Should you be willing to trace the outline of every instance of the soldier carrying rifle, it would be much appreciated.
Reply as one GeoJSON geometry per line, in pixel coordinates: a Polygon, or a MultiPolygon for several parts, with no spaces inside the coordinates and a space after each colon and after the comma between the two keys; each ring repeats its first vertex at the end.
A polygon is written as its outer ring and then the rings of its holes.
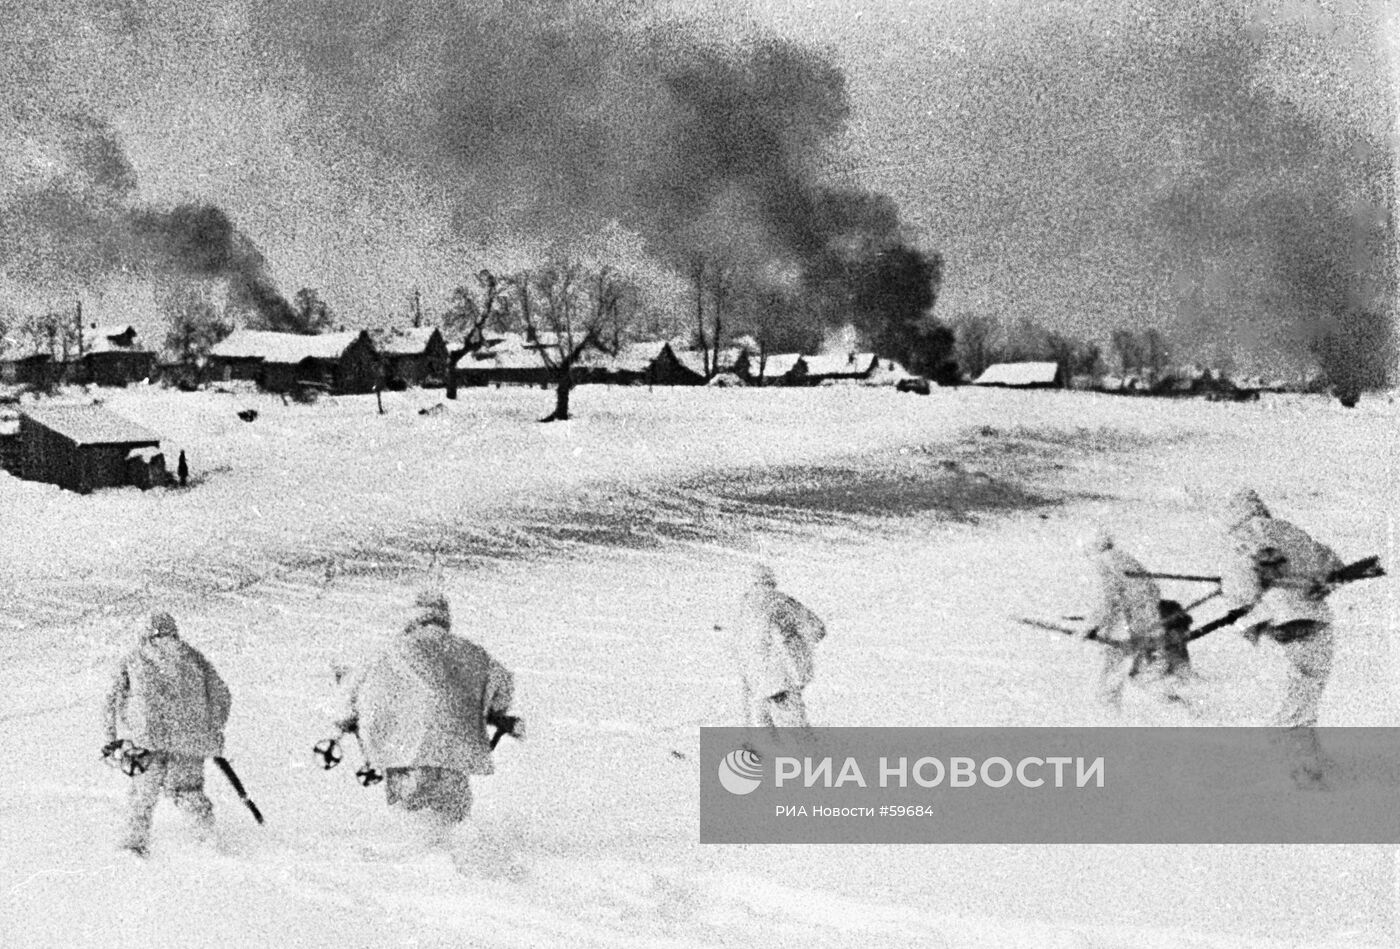
{"type": "Polygon", "coordinates": [[[1349,569],[1332,550],[1287,521],[1273,517],[1255,491],[1243,488],[1228,499],[1223,518],[1231,549],[1222,571],[1222,592],[1244,635],[1256,646],[1262,636],[1273,640],[1283,651],[1290,667],[1286,691],[1271,724],[1291,729],[1296,760],[1295,778],[1305,783],[1321,784],[1325,763],[1315,732],[1320,700],[1331,672],[1334,649],[1331,611],[1325,601],[1333,586],[1349,569]]]}
{"type": "Polygon", "coordinates": [[[199,838],[212,841],[214,830],[214,810],[204,788],[204,759],[223,755],[224,733],[231,709],[230,689],[206,657],[180,637],[175,619],[164,611],[152,614],[137,643],[120,659],[103,705],[102,719],[106,741],[101,753],[133,778],[129,795],[129,813],[121,848],[142,857],[148,854],[153,813],[160,796],[167,796],[194,819],[199,838]],[[119,729],[125,729],[126,738],[118,738],[119,729]]]}
{"type": "MultiPolygon", "coordinates": [[[[343,703],[335,724],[340,734],[356,733],[368,760],[360,778],[367,785],[384,778],[388,804],[428,816],[428,836],[441,840],[468,818],[473,802],[470,776],[494,774],[492,752],[496,743],[487,733],[488,724],[509,732],[523,738],[523,726],[517,717],[509,715],[514,683],[514,675],[480,646],[452,632],[451,613],[446,597],[433,589],[418,594],[409,623],[343,684],[343,703]],[[373,766],[385,769],[381,776],[373,766]]],[[[330,739],[316,748],[328,768],[340,759],[336,741],[330,739]]]]}
{"type": "Polygon", "coordinates": [[[1158,585],[1137,560],[1119,548],[1109,532],[1099,528],[1085,544],[1085,553],[1093,564],[1097,580],[1097,601],[1078,637],[1106,643],[1097,689],[1098,700],[1115,710],[1120,710],[1123,691],[1128,681],[1135,678],[1154,684],[1168,701],[1184,704],[1194,711],[1195,707],[1182,687],[1190,676],[1190,661],[1187,647],[1191,618],[1176,601],[1163,599],[1158,585]]]}

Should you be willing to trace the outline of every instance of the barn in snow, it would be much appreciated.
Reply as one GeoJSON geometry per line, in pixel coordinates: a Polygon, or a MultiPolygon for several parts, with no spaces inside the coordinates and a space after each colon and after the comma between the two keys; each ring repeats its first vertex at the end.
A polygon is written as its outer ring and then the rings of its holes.
{"type": "Polygon", "coordinates": [[[807,384],[816,385],[829,381],[848,382],[855,382],[867,380],[880,368],[880,361],[875,353],[863,353],[849,352],[828,355],[808,356],[802,358],[806,369],[804,380],[807,384]]]}
{"type": "Polygon", "coordinates": [[[614,355],[591,350],[583,356],[580,381],[585,382],[624,385],[701,385],[705,381],[703,375],[695,371],[679,358],[668,341],[648,341],[625,345],[614,355]]]}
{"type": "Polygon", "coordinates": [[[744,351],[736,361],[732,371],[749,384],[762,386],[803,384],[807,373],[806,358],[800,354],[769,354],[765,356],[744,351]]]}
{"type": "Polygon", "coordinates": [[[208,361],[209,373],[213,379],[252,379],[268,391],[287,392],[305,385],[322,386],[337,394],[358,394],[372,392],[380,381],[379,355],[368,333],[364,330],[313,335],[238,330],[211,349],[208,361]]]}
{"type": "Polygon", "coordinates": [[[50,354],[35,352],[0,356],[0,383],[15,385],[26,385],[44,388],[56,382],[61,374],[61,364],[55,364],[50,354]]]}
{"type": "Polygon", "coordinates": [[[973,383],[974,385],[1016,388],[1063,388],[1065,384],[1065,377],[1058,362],[1024,362],[1022,363],[999,363],[988,367],[973,383]]]}
{"type": "Polygon", "coordinates": [[[150,471],[158,466],[163,473],[164,459],[158,452],[160,440],[156,434],[99,405],[27,405],[20,410],[19,439],[20,443],[18,475],[27,479],[55,484],[72,491],[86,493],[97,489],[135,485],[147,488],[155,480],[150,471]]]}
{"type": "Polygon", "coordinates": [[[382,361],[385,383],[388,388],[395,389],[428,385],[441,385],[445,383],[449,357],[447,346],[440,330],[434,327],[418,327],[406,329],[396,329],[377,335],[374,340],[382,361]]]}
{"type": "Polygon", "coordinates": [[[548,345],[528,342],[522,335],[514,333],[502,333],[485,339],[480,347],[464,355],[458,360],[455,371],[458,382],[463,386],[512,385],[546,386],[552,382],[552,376],[539,351],[548,345]]]}
{"type": "Polygon", "coordinates": [[[93,326],[84,333],[83,353],[78,360],[75,380],[102,386],[122,387],[151,377],[156,365],[156,354],[138,344],[136,328],[128,324],[93,326]]]}

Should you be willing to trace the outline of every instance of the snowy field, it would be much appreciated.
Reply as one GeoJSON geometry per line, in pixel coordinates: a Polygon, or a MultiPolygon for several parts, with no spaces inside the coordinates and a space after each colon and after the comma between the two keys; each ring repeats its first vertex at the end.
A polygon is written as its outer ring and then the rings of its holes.
{"type": "MultiPolygon", "coordinates": [[[[170,465],[183,447],[195,478],[190,490],[73,494],[0,474],[0,715],[10,751],[0,796],[0,946],[398,947],[403,946],[1121,947],[1394,946],[1398,935],[1393,847],[705,847],[698,845],[698,726],[736,724],[736,688],[714,631],[757,554],[772,561],[783,585],[829,621],[808,701],[815,725],[1182,724],[1167,710],[1132,695],[1123,718],[1107,720],[1091,702],[1096,647],[1015,624],[1018,614],[1053,618],[1083,608],[1083,571],[1076,545],[1091,523],[1104,523],[1152,569],[1215,574],[1220,550],[1211,505],[1243,482],[1350,560],[1375,552],[1394,573],[1396,404],[1374,395],[1350,412],[1329,399],[1279,396],[1241,405],[963,389],[922,397],[885,390],[584,389],[575,394],[576,421],[538,426],[553,393],[521,389],[467,390],[435,415],[441,392],[385,393],[383,416],[371,396],[297,405],[252,392],[99,391],[111,408],[161,433],[170,465]],[[476,781],[473,865],[413,845],[412,829],[351,778],[356,755],[329,774],[314,767],[310,747],[326,735],[332,671],[401,623],[416,586],[438,575],[447,589],[458,626],[514,669],[530,741],[500,746],[497,775],[476,781]],[[227,753],[268,820],[258,828],[211,766],[208,781],[221,826],[218,849],[202,850],[167,803],[158,810],[152,858],[141,864],[114,852],[126,779],[99,763],[99,705],[109,666],[151,608],[168,608],[228,679],[235,697],[227,753]]],[[[1396,725],[1396,585],[1392,577],[1349,586],[1335,596],[1340,646],[1323,725],[1396,725]]],[[[1221,632],[1194,650],[1213,702],[1210,724],[1258,724],[1271,709],[1283,670],[1276,653],[1221,632]]],[[[1201,588],[1166,584],[1166,593],[1190,600],[1201,588]]]]}

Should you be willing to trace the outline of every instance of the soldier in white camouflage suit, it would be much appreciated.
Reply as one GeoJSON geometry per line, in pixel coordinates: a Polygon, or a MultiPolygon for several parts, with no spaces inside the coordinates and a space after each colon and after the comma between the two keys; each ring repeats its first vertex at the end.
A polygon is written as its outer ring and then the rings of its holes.
{"type": "Polygon", "coordinates": [[[1319,704],[1331,671],[1334,648],[1331,611],[1325,600],[1331,589],[1327,578],[1345,565],[1334,552],[1291,523],[1273,517],[1256,492],[1244,488],[1228,499],[1224,519],[1231,551],[1222,570],[1222,593],[1230,609],[1249,611],[1237,622],[1247,638],[1257,645],[1261,637],[1272,639],[1282,649],[1290,667],[1285,694],[1271,724],[1290,729],[1295,757],[1295,777],[1304,782],[1320,783],[1326,763],[1315,733],[1319,704]]]}
{"type": "Polygon", "coordinates": [[[408,811],[425,812],[443,834],[468,817],[473,803],[470,775],[492,775],[494,767],[487,726],[489,716],[508,713],[513,695],[513,675],[478,645],[452,633],[449,604],[443,595],[427,590],[416,597],[412,618],[369,662],[349,678],[337,727],[342,732],[357,731],[371,763],[384,771],[387,803],[408,811]]]}
{"type": "Polygon", "coordinates": [[[180,638],[174,618],[167,612],[154,613],[135,648],[121,658],[103,707],[107,755],[116,751],[120,738],[149,753],[145,772],[132,775],[129,817],[121,847],[144,857],[148,853],[153,810],[163,793],[194,819],[201,839],[210,839],[214,826],[213,808],[204,790],[204,760],[223,755],[224,731],[232,705],[229,688],[203,654],[180,638]]]}
{"type": "Polygon", "coordinates": [[[1099,528],[1088,539],[1083,547],[1093,566],[1097,583],[1096,600],[1081,635],[1105,642],[1097,689],[1098,701],[1116,711],[1121,709],[1123,691],[1129,679],[1137,679],[1164,700],[1181,704],[1194,713],[1199,712],[1198,704],[1189,694],[1190,668],[1185,639],[1191,619],[1175,601],[1163,600],[1159,586],[1138,560],[1120,549],[1108,531],[1099,528]]]}
{"type": "Polygon", "coordinates": [[[743,594],[731,630],[731,645],[739,668],[746,726],[758,728],[809,728],[803,690],[813,679],[815,645],[827,636],[825,625],[812,611],[794,598],[777,590],[776,578],[771,568],[761,564],[755,567],[753,581],[743,594]]]}

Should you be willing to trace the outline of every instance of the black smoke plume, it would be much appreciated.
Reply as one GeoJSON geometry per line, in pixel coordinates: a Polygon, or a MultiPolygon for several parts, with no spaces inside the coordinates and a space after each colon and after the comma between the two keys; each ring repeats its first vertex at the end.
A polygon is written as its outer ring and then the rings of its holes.
{"type": "Polygon", "coordinates": [[[162,283],[185,281],[214,281],[226,284],[230,306],[249,315],[253,323],[273,329],[294,328],[294,313],[268,276],[264,257],[222,210],[211,205],[189,204],[163,209],[146,206],[136,200],[137,177],[113,130],[101,119],[85,113],[62,113],[30,126],[49,133],[44,142],[52,148],[58,173],[13,189],[0,204],[0,269],[15,282],[49,293],[95,289],[114,276],[126,275],[162,283]]]}
{"type": "MultiPolygon", "coordinates": [[[[410,0],[388,7],[373,0],[261,3],[255,30],[273,42],[269,69],[290,83],[305,83],[311,104],[298,135],[330,154],[366,155],[450,205],[460,230],[480,242],[545,235],[564,243],[596,232],[614,220],[643,237],[652,256],[684,274],[698,257],[736,268],[756,296],[827,294],[826,304],[802,306],[815,319],[847,320],[855,286],[846,277],[868,270],[881,253],[920,254],[905,240],[895,205],[882,197],[822,185],[825,153],[851,114],[845,75],[826,55],[754,29],[743,38],[726,37],[642,3],[535,0],[502,5],[410,0]],[[796,271],[797,282],[772,281],[766,274],[796,271]]],[[[364,163],[347,164],[345,188],[361,187],[364,163]]]]}

